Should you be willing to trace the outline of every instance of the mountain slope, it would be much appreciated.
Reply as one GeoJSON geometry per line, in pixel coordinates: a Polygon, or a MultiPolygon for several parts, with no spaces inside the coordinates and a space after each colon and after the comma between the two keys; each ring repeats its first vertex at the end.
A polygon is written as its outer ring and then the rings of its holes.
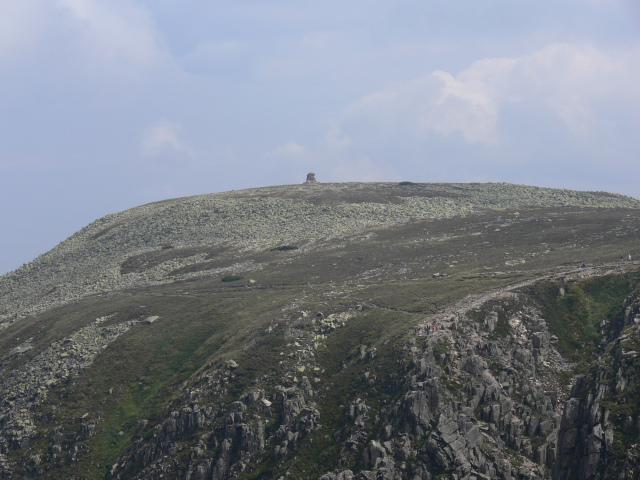
{"type": "Polygon", "coordinates": [[[625,386],[601,394],[599,424],[583,413],[567,416],[565,406],[585,402],[581,412],[595,407],[587,395],[595,383],[577,378],[605,378],[596,369],[624,338],[637,338],[633,314],[625,313],[638,297],[638,267],[626,258],[639,256],[640,200],[598,192],[579,192],[502,184],[321,184],[264,188],[157,202],[99,219],[31,263],[0,278],[3,331],[0,337],[1,413],[0,459],[4,475],[59,478],[262,478],[427,478],[437,475],[561,478],[627,471],[637,474],[631,445],[638,432],[633,400],[626,417],[612,406],[637,382],[632,360],[619,367],[625,386]],[[580,424],[584,438],[604,431],[598,454],[571,439],[580,424]],[[427,336],[416,335],[416,326],[435,323],[441,327],[427,336]],[[584,456],[593,467],[581,470],[574,467],[584,456]]]}

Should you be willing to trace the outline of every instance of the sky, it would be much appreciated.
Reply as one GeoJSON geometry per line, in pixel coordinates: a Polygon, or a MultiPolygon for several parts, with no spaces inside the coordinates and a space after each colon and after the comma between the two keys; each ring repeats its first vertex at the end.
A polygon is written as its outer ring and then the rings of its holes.
{"type": "Polygon", "coordinates": [[[6,273],[42,254],[87,224],[107,214],[162,199],[261,186],[302,183],[312,170],[319,181],[507,182],[584,190],[602,190],[640,197],[640,3],[635,0],[395,0],[0,0],[0,274],[6,273]]]}

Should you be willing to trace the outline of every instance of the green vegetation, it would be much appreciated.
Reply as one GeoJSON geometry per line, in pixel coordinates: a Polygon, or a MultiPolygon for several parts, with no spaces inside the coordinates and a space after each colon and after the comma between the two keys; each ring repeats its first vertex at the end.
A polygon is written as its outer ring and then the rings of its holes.
{"type": "MultiPolygon", "coordinates": [[[[610,363],[603,365],[611,379],[616,378],[617,372],[622,372],[623,377],[630,382],[624,389],[617,389],[616,393],[607,395],[600,401],[601,407],[609,410],[614,430],[614,439],[610,454],[620,462],[624,459],[637,442],[640,426],[635,420],[640,410],[640,385],[636,382],[640,375],[640,357],[636,356],[631,359],[625,359],[616,355],[614,349],[613,355],[607,358],[610,363]]],[[[627,329],[624,333],[624,339],[619,343],[620,352],[640,352],[640,329],[634,325],[627,329]]]]}
{"type": "Polygon", "coordinates": [[[271,251],[283,251],[298,250],[299,248],[298,246],[294,245],[284,245],[282,246],[281,246],[271,249],[271,251]]]}
{"type": "MultiPolygon", "coordinates": [[[[396,400],[399,392],[383,382],[397,369],[398,359],[397,344],[399,340],[398,335],[404,335],[411,319],[410,315],[398,314],[373,309],[350,320],[346,326],[335,331],[331,336],[325,347],[318,350],[316,354],[318,362],[326,369],[325,375],[330,381],[330,390],[323,399],[321,413],[324,427],[313,436],[313,447],[306,451],[299,458],[295,478],[303,478],[308,475],[313,479],[327,471],[325,465],[317,461],[317,454],[326,448],[325,459],[335,463],[336,443],[333,433],[341,429],[341,439],[349,436],[350,430],[345,428],[344,417],[349,405],[360,397],[374,412],[383,404],[396,400]],[[366,370],[378,378],[378,385],[373,389],[366,387],[362,379],[366,370]],[[362,345],[375,349],[375,362],[361,356],[362,345]],[[306,470],[304,476],[301,470],[306,470]]],[[[355,469],[360,461],[362,449],[351,457],[351,467],[355,469]]],[[[374,418],[369,418],[369,428],[381,428],[373,424],[374,418]]]]}
{"type": "Polygon", "coordinates": [[[559,382],[561,385],[566,387],[569,386],[574,375],[574,372],[570,370],[564,370],[566,371],[561,371],[559,374],[559,382]]]}
{"type": "Polygon", "coordinates": [[[90,236],[90,240],[96,240],[108,233],[112,230],[119,226],[119,223],[114,223],[114,224],[107,227],[90,236]]]}
{"type": "Polygon", "coordinates": [[[237,281],[243,279],[243,277],[239,275],[230,275],[222,277],[221,281],[224,282],[232,282],[237,281]]]}
{"type": "Polygon", "coordinates": [[[490,339],[494,340],[506,337],[509,333],[511,328],[508,322],[508,312],[505,311],[505,306],[510,310],[517,310],[519,305],[501,300],[494,301],[489,301],[484,303],[481,308],[468,311],[467,316],[472,320],[480,324],[484,330],[487,330],[487,326],[485,326],[485,319],[490,316],[496,319],[494,328],[489,337],[490,339]]]}
{"type": "Polygon", "coordinates": [[[508,322],[506,313],[501,309],[497,309],[498,318],[492,337],[495,338],[505,337],[510,331],[510,327],[508,322]]]}
{"type": "Polygon", "coordinates": [[[597,344],[601,337],[599,324],[606,319],[610,319],[617,313],[622,302],[636,286],[640,280],[640,276],[636,272],[623,275],[607,275],[565,285],[559,282],[540,282],[525,290],[543,300],[543,316],[548,323],[550,332],[558,337],[558,351],[567,359],[578,364],[579,371],[584,372],[588,363],[593,357],[597,344]],[[567,289],[564,297],[559,294],[561,287],[567,289]]]}
{"type": "Polygon", "coordinates": [[[440,358],[448,352],[448,347],[446,343],[447,342],[438,342],[434,348],[433,349],[433,354],[436,361],[436,362],[440,362],[440,363],[443,367],[444,365],[440,360],[440,358]]]}
{"type": "MultiPolygon", "coordinates": [[[[96,422],[97,434],[83,442],[90,453],[77,465],[67,465],[62,471],[84,472],[85,478],[99,478],[106,474],[117,457],[129,442],[140,420],[156,421],[168,401],[183,382],[213,354],[217,353],[229,324],[224,316],[229,307],[223,302],[217,305],[217,320],[213,322],[210,301],[198,296],[187,299],[158,296],[151,294],[132,297],[120,297],[116,302],[110,301],[107,308],[116,308],[121,312],[112,319],[116,321],[141,314],[137,305],[146,304],[145,308],[161,314],[163,318],[150,325],[140,324],[133,327],[100,355],[99,360],[75,378],[71,378],[51,391],[47,399],[35,413],[43,418],[66,418],[64,429],[66,435],[82,428],[79,419],[86,411],[89,421],[96,422]]],[[[43,431],[56,427],[56,422],[42,422],[43,431]]],[[[103,299],[94,306],[99,309],[107,307],[103,299]]],[[[61,320],[70,316],[68,310],[62,309],[61,320]]],[[[90,310],[91,304],[86,304],[85,309],[90,310]]]]}

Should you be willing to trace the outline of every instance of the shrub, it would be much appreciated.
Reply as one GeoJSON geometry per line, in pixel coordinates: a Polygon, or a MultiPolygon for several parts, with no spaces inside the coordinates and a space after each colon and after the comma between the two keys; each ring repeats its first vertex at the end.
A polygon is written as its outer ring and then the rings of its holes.
{"type": "Polygon", "coordinates": [[[401,183],[400,181],[398,185],[402,186],[411,185],[415,185],[415,183],[410,181],[402,181],[401,183]]]}

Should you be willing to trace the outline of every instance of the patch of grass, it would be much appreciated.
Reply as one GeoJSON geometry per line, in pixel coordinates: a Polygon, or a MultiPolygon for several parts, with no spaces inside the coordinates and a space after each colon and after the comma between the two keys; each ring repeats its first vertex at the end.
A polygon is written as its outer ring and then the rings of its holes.
{"type": "MultiPolygon", "coordinates": [[[[488,337],[492,340],[503,338],[510,333],[510,326],[507,319],[508,315],[503,308],[505,303],[504,301],[501,300],[497,301],[489,301],[477,309],[471,310],[467,312],[467,317],[481,325],[484,330],[488,330],[484,323],[485,318],[495,312],[497,313],[497,320],[494,329],[488,337]]],[[[512,307],[513,309],[514,305],[510,305],[506,308],[512,307]]]]}
{"type": "Polygon", "coordinates": [[[624,389],[624,391],[616,395],[611,395],[606,397],[600,402],[602,406],[609,410],[613,416],[617,417],[621,424],[623,419],[623,418],[629,416],[634,416],[640,409],[640,387],[636,385],[624,389]]]}
{"type": "Polygon", "coordinates": [[[294,245],[284,245],[282,246],[281,246],[271,249],[271,251],[285,251],[298,250],[299,248],[298,246],[294,245]]]}
{"type": "Polygon", "coordinates": [[[92,236],[91,235],[91,240],[95,240],[101,237],[106,234],[113,229],[117,227],[122,223],[118,222],[101,230],[92,236]]]}
{"type": "Polygon", "coordinates": [[[559,381],[561,385],[565,387],[569,385],[574,373],[572,370],[564,370],[566,371],[561,371],[559,375],[559,381]]]}
{"type": "Polygon", "coordinates": [[[508,334],[510,330],[510,326],[508,322],[506,313],[501,309],[497,309],[498,319],[494,330],[492,333],[492,338],[503,338],[508,334]]]}
{"type": "Polygon", "coordinates": [[[638,283],[639,277],[637,273],[622,275],[607,275],[573,283],[566,286],[560,282],[539,282],[526,290],[542,301],[543,316],[547,321],[550,332],[558,337],[558,350],[566,359],[578,363],[583,371],[593,357],[597,343],[601,336],[599,324],[602,320],[613,317],[618,311],[622,302],[638,283]],[[566,294],[561,299],[558,294],[561,285],[566,288],[566,294]]]}
{"type": "Polygon", "coordinates": [[[459,380],[452,375],[448,374],[444,372],[441,378],[442,382],[446,389],[450,390],[454,396],[458,396],[462,388],[462,385],[459,380]]]}
{"type": "Polygon", "coordinates": [[[439,342],[433,349],[433,355],[436,361],[436,362],[440,362],[439,358],[440,360],[441,355],[445,354],[449,351],[448,344],[445,342],[439,342]]]}
{"type": "Polygon", "coordinates": [[[620,431],[614,431],[614,439],[611,447],[608,453],[615,459],[619,461],[623,461],[626,457],[631,445],[635,443],[636,436],[630,435],[620,431]]]}
{"type": "Polygon", "coordinates": [[[237,275],[230,275],[223,277],[221,280],[221,282],[232,282],[237,281],[243,279],[243,276],[237,275]]]}
{"type": "Polygon", "coordinates": [[[516,468],[520,468],[523,464],[523,458],[521,454],[515,450],[512,449],[507,447],[506,449],[505,447],[505,452],[511,457],[512,465],[516,468]]]}
{"type": "MultiPolygon", "coordinates": [[[[200,254],[205,254],[207,259],[218,258],[227,250],[223,247],[206,246],[196,247],[187,247],[181,248],[170,245],[165,245],[156,250],[147,252],[131,256],[122,262],[120,266],[120,273],[123,275],[133,273],[140,273],[153,268],[163,263],[173,261],[179,261],[200,254]]],[[[225,258],[225,263],[221,264],[208,265],[212,262],[203,262],[197,265],[191,266],[191,268],[208,264],[206,268],[213,268],[229,265],[229,260],[225,258]]],[[[174,274],[173,270],[170,274],[174,274]]]]}

